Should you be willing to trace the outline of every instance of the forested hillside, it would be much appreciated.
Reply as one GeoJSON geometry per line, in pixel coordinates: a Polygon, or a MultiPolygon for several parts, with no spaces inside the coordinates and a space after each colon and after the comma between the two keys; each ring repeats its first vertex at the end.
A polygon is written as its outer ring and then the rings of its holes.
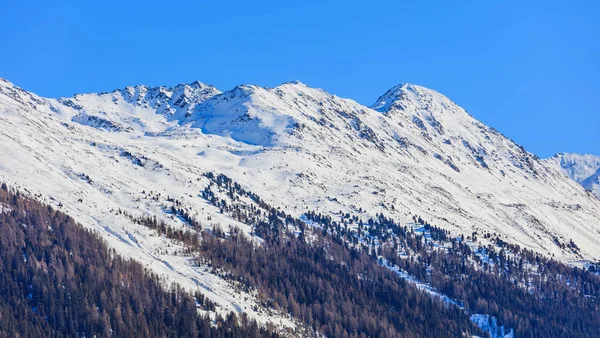
{"type": "MultiPolygon", "coordinates": [[[[196,266],[205,267],[249,294],[257,293],[260,307],[287,314],[303,326],[302,335],[322,334],[328,337],[431,337],[498,336],[493,332],[511,332],[516,337],[589,337],[599,335],[600,303],[597,296],[600,285],[596,264],[585,270],[569,266],[504,241],[495,234],[477,233],[453,237],[445,230],[429,224],[416,215],[414,224],[402,225],[382,215],[364,220],[356,215],[341,213],[335,216],[309,211],[301,218],[296,218],[268,204],[257,195],[244,189],[227,177],[209,172],[202,176],[211,182],[199,195],[218,209],[220,214],[249,226],[250,233],[224,224],[205,227],[177,199],[170,199],[170,212],[189,224],[187,229],[174,229],[154,217],[124,215],[135,224],[142,225],[181,244],[196,266]],[[492,329],[486,329],[473,317],[488,319],[492,329]],[[493,244],[478,247],[478,236],[493,244]]],[[[213,303],[197,292],[192,296],[174,283],[168,290],[156,276],[135,261],[122,259],[96,235],[78,225],[72,218],[2,185],[0,195],[0,331],[1,337],[227,337],[276,337],[280,334],[295,336],[301,332],[272,331],[240,314],[220,317],[213,303]]],[[[559,243],[567,250],[579,250],[574,243],[559,243]]]]}
{"type": "Polygon", "coordinates": [[[0,280],[0,337],[190,337],[278,337],[276,333],[270,332],[244,317],[238,318],[232,313],[225,318],[200,315],[198,310],[210,310],[215,306],[198,293],[193,297],[174,284],[170,289],[164,288],[154,274],[144,270],[139,263],[121,258],[108,248],[98,236],[84,229],[68,216],[10,190],[3,184],[0,193],[0,280]]]}
{"type": "MultiPolygon", "coordinates": [[[[205,198],[239,220],[253,226],[253,233],[264,239],[263,245],[255,247],[238,232],[229,231],[229,241],[211,240],[209,236],[200,244],[199,259],[220,268],[226,267],[233,277],[264,292],[280,306],[312,325],[322,323],[321,330],[337,337],[337,329],[309,310],[320,299],[326,299],[325,304],[338,304],[329,308],[327,314],[342,324],[342,330],[355,327],[355,321],[348,321],[349,313],[359,313],[358,324],[368,323],[370,308],[379,328],[385,329],[386,325],[406,336],[402,329],[422,335],[441,337],[470,331],[462,320],[466,314],[495,317],[501,325],[511,329],[516,337],[587,337],[600,336],[600,311],[598,266],[594,263],[586,269],[571,267],[552,259],[504,241],[496,234],[475,232],[453,238],[448,231],[427,223],[416,215],[414,224],[404,225],[382,215],[365,220],[350,214],[322,215],[312,211],[306,213],[304,220],[294,218],[277,208],[272,207],[225,176],[207,173],[213,184],[202,193],[205,198]],[[414,294],[414,284],[427,285],[450,304],[445,313],[454,321],[445,323],[435,303],[423,302],[420,296],[426,293],[414,294]],[[243,202],[245,197],[257,202],[258,208],[248,208],[243,202]],[[494,244],[480,246],[479,237],[494,244]],[[361,292],[369,296],[363,300],[361,292]],[[402,278],[390,272],[395,270],[402,278]],[[284,294],[295,295],[285,299],[284,294]]],[[[574,243],[559,243],[567,250],[579,250],[574,243]]],[[[226,237],[217,231],[216,236],[226,237]]],[[[371,337],[375,331],[367,331],[371,337]]]]}
{"type": "MultiPolygon", "coordinates": [[[[267,305],[282,309],[328,336],[425,336],[442,337],[479,332],[464,319],[485,316],[518,337],[588,337],[600,335],[600,302],[597,295],[600,288],[597,264],[590,265],[587,270],[569,266],[509,243],[492,233],[475,233],[452,237],[447,230],[431,225],[415,215],[415,223],[403,225],[383,216],[364,220],[355,215],[340,213],[335,217],[307,211],[304,219],[297,219],[266,203],[258,196],[245,190],[226,176],[206,173],[213,183],[202,192],[203,198],[241,222],[252,226],[252,235],[261,239],[260,246],[235,228],[202,230],[203,240],[197,243],[182,238],[197,255],[198,264],[207,264],[227,277],[248,287],[258,289],[267,305]],[[493,244],[481,246],[478,238],[484,238],[493,244]]],[[[575,252],[579,249],[572,243],[557,243],[575,252]]],[[[189,217],[187,210],[175,209],[183,217],[189,217]]],[[[141,223],[153,226],[151,219],[141,223]]]]}

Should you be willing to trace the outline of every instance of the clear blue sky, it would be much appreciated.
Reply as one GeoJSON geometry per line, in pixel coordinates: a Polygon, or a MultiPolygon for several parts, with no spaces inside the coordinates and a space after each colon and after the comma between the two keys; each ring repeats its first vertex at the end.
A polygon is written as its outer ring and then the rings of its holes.
{"type": "Polygon", "coordinates": [[[5,0],[0,2],[0,75],[25,88],[46,97],[69,96],[78,92],[106,91],[132,84],[169,85],[197,80],[226,90],[243,83],[271,86],[293,79],[369,105],[394,84],[408,82],[436,89],[464,107],[473,115],[542,157],[562,151],[600,154],[600,110],[597,104],[600,92],[600,1],[309,1],[27,1],[5,0]]]}

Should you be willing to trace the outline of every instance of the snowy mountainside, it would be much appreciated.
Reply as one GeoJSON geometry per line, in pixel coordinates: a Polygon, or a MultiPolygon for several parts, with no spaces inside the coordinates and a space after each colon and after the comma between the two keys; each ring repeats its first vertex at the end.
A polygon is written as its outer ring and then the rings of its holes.
{"type": "Polygon", "coordinates": [[[179,196],[192,207],[206,207],[196,198],[205,183],[197,178],[204,171],[222,172],[269,201],[299,216],[306,210],[362,212],[365,216],[382,213],[408,222],[415,213],[430,222],[459,233],[483,232],[498,233],[506,240],[570,262],[600,258],[599,223],[600,203],[580,186],[495,130],[476,120],[443,95],[423,87],[406,84],[392,88],[369,107],[296,82],[290,82],[271,89],[247,84],[224,92],[199,83],[154,89],[138,86],[101,94],[83,94],[61,99],[40,98],[5,81],[0,86],[2,137],[2,152],[9,160],[0,165],[1,178],[58,200],[67,208],[75,206],[93,222],[103,228],[106,206],[140,212],[161,213],[159,206],[140,203],[141,191],[158,191],[165,195],[179,196]],[[563,250],[559,243],[576,242],[581,252],[563,250]],[[80,179],[82,173],[91,178],[93,183],[80,179]],[[80,198],[89,206],[76,205],[80,198]]]}
{"type": "Polygon", "coordinates": [[[215,95],[220,94],[219,90],[211,86],[196,81],[188,84],[180,84],[173,87],[148,87],[143,85],[131,86],[108,93],[90,94],[78,94],[71,98],[62,98],[56,103],[74,109],[69,113],[74,114],[71,119],[76,122],[97,128],[115,132],[128,131],[150,131],[162,130],[170,121],[185,118],[197,105],[215,95]]]}
{"type": "Polygon", "coordinates": [[[559,153],[552,157],[545,160],[551,165],[565,173],[569,177],[583,186],[587,190],[591,192],[600,199],[600,156],[590,155],[563,153],[559,153]]]}
{"type": "Polygon", "coordinates": [[[259,306],[255,294],[239,290],[234,284],[211,272],[205,267],[192,264],[192,258],[182,253],[185,249],[180,243],[158,235],[155,231],[133,222],[130,216],[155,216],[175,229],[187,229],[186,222],[169,211],[174,198],[195,211],[193,217],[208,228],[218,224],[224,227],[230,225],[247,230],[247,226],[219,213],[218,209],[206,203],[197,194],[210,183],[201,176],[204,169],[192,162],[179,162],[177,158],[181,152],[172,153],[172,149],[185,149],[185,142],[148,144],[139,141],[140,133],[107,131],[103,128],[92,128],[70,120],[81,110],[62,106],[59,100],[42,99],[5,81],[0,81],[0,122],[2,130],[0,134],[0,180],[49,204],[73,216],[86,227],[96,231],[121,255],[135,259],[154,271],[167,284],[175,282],[192,291],[199,290],[218,306],[219,313],[226,314],[231,311],[244,312],[261,323],[271,322],[281,327],[296,328],[296,323],[287,316],[259,306]]]}

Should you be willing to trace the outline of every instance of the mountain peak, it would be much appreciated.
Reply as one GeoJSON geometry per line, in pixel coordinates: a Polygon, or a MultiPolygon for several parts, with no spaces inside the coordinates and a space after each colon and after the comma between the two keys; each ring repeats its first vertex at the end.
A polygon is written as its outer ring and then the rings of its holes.
{"type": "Polygon", "coordinates": [[[91,119],[95,121],[99,119],[109,121],[113,124],[129,124],[132,130],[140,128],[144,130],[148,129],[154,119],[153,114],[163,115],[169,121],[175,120],[179,121],[191,115],[195,108],[200,104],[221,92],[213,86],[205,84],[199,81],[194,81],[189,83],[183,83],[170,87],[163,86],[151,87],[141,84],[114,90],[110,92],[106,92],[75,95],[71,98],[60,98],[59,102],[78,111],[77,123],[82,121],[82,116],[86,122],[91,119]],[[140,109],[146,111],[147,115],[142,120],[136,113],[140,109]]]}
{"type": "Polygon", "coordinates": [[[401,83],[391,88],[378,98],[374,104],[369,107],[373,109],[385,113],[393,109],[403,110],[404,106],[397,103],[400,101],[405,100],[409,97],[409,93],[417,93],[421,89],[426,89],[426,88],[418,86],[408,83],[401,83]]]}
{"type": "Polygon", "coordinates": [[[212,87],[211,85],[207,85],[197,80],[193,81],[188,84],[187,85],[193,88],[199,88],[212,87]]]}
{"type": "Polygon", "coordinates": [[[386,115],[388,115],[399,112],[410,115],[435,115],[437,119],[449,115],[454,115],[461,118],[464,115],[468,115],[467,112],[444,95],[434,90],[421,86],[408,83],[403,83],[393,87],[377,99],[377,101],[369,107],[386,115]]]}
{"type": "Polygon", "coordinates": [[[304,86],[307,87],[307,85],[298,80],[291,80],[293,81],[288,81],[283,83],[279,86],[278,87],[286,85],[304,86]]]}

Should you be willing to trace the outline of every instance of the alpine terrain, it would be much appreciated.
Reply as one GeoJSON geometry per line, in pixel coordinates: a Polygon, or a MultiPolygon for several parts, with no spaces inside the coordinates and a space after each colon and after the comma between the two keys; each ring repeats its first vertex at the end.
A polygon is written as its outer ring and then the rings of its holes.
{"type": "MultiPolygon", "coordinates": [[[[258,335],[356,337],[487,336],[492,337],[595,336],[600,328],[597,266],[600,250],[600,157],[561,154],[544,161],[489,126],[484,125],[442,94],[414,84],[393,86],[368,107],[295,81],[268,88],[245,84],[226,91],[198,82],[167,87],[134,86],[103,93],[80,94],[67,98],[42,98],[0,78],[0,182],[5,183],[0,213],[15,224],[36,225],[17,199],[24,198],[46,212],[68,215],[106,244],[118,257],[131,258],[165,287],[175,283],[196,296],[198,313],[197,328],[216,334],[251,331],[258,335]],[[229,313],[238,314],[238,329],[220,330],[205,327],[210,319],[215,327],[222,327],[229,313]]],[[[167,336],[179,335],[168,324],[154,329],[167,336]]],[[[72,330],[89,335],[114,326],[104,323],[101,330],[72,330]]]]}
{"type": "Polygon", "coordinates": [[[593,193],[596,197],[600,198],[600,157],[592,155],[570,154],[560,153],[547,160],[549,164],[554,166],[562,171],[569,177],[582,185],[587,190],[593,193]]]}

